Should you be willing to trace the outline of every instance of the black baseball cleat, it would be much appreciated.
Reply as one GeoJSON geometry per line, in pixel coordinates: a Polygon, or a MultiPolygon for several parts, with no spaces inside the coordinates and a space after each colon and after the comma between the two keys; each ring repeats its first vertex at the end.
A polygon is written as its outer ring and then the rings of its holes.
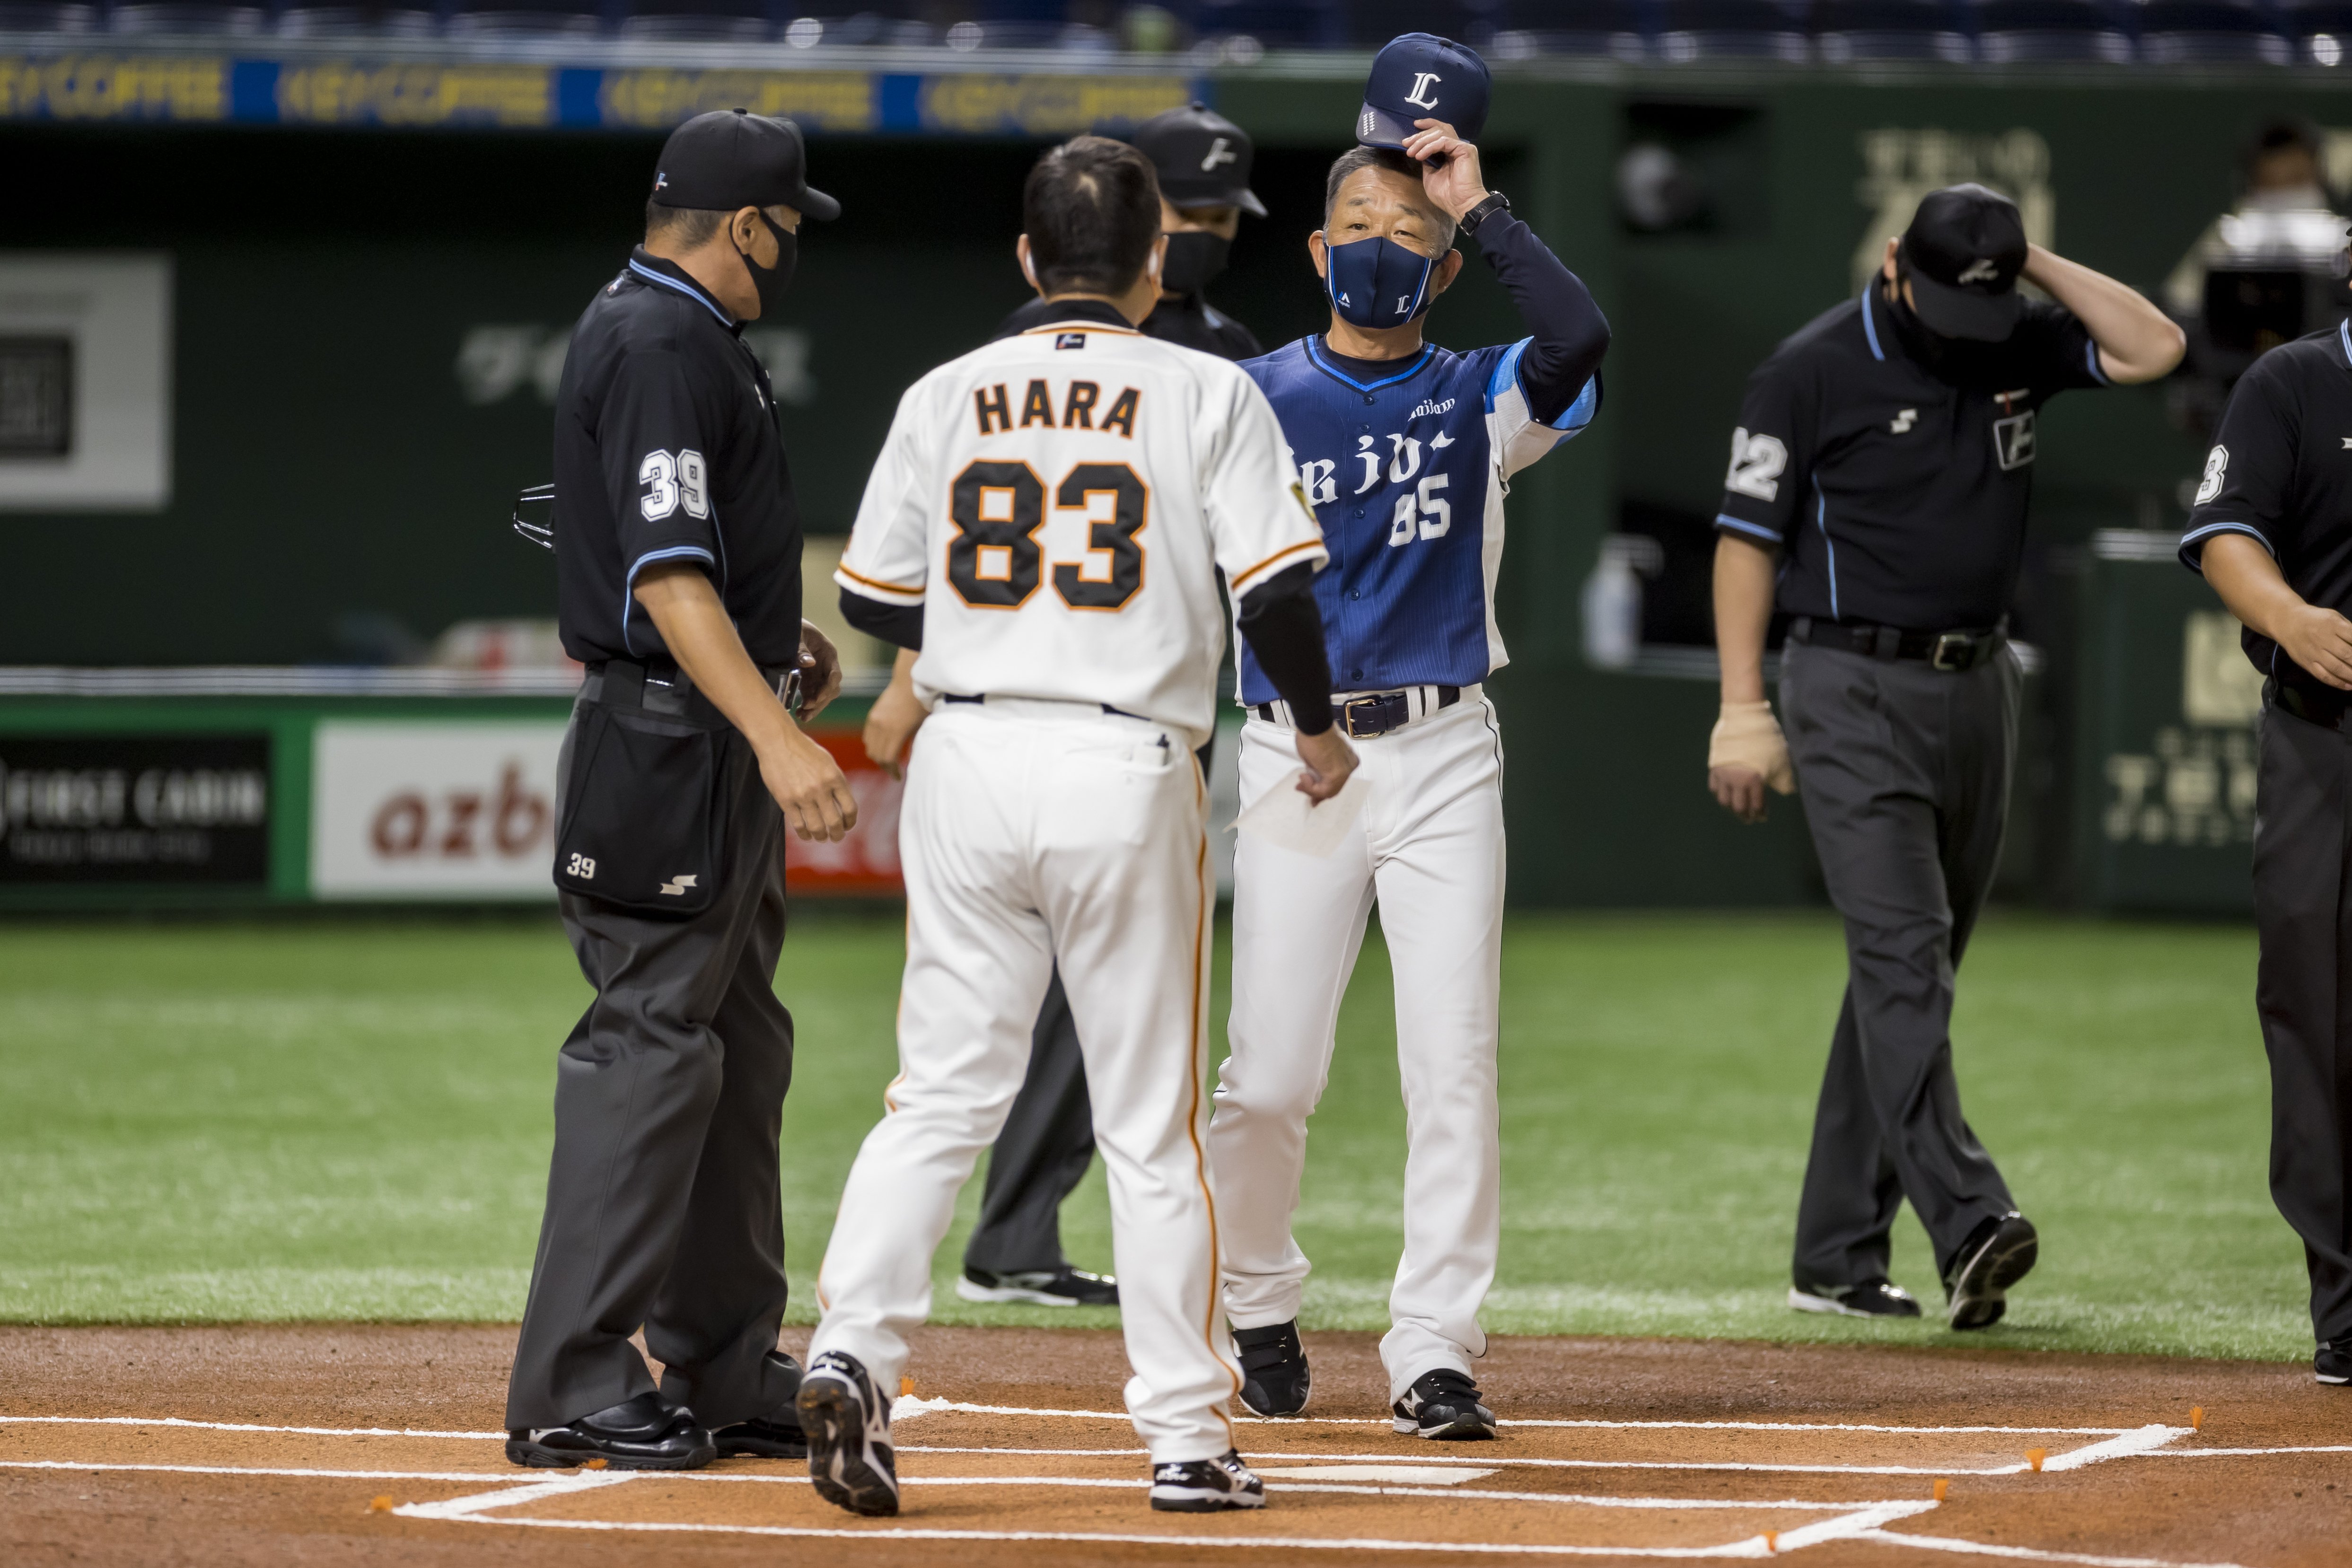
{"type": "Polygon", "coordinates": [[[1264,1484],[1234,1449],[1216,1458],[1154,1465],[1149,1503],[1153,1511],[1198,1512],[1261,1508],[1265,1505],[1264,1484]]]}
{"type": "Polygon", "coordinates": [[[780,1380],[791,1392],[778,1407],[764,1415],[716,1429],[712,1434],[719,1458],[747,1457],[798,1460],[808,1457],[808,1448],[795,1402],[803,1373],[796,1361],[781,1352],[770,1352],[765,1359],[780,1374],[780,1380]]]}
{"type": "Polygon", "coordinates": [[[1956,1332],[1984,1328],[1999,1321],[2005,1312],[2005,1292],[2034,1267],[2038,1255],[2038,1233],[2021,1213],[2015,1212],[1983,1221],[1974,1229],[1951,1263],[1945,1281],[1949,1327],[1956,1332]]]}
{"type": "Polygon", "coordinates": [[[1235,1352],[1244,1377],[1241,1396],[1246,1407],[1263,1416],[1290,1416],[1301,1414],[1309,1400],[1311,1381],[1310,1372],[1295,1320],[1280,1324],[1233,1331],[1235,1352]]]}
{"type": "Polygon", "coordinates": [[[1393,1430],[1398,1434],[1439,1440],[1487,1440],[1496,1437],[1496,1425],[1492,1412],[1480,1402],[1479,1391],[1471,1377],[1450,1368],[1441,1368],[1423,1375],[1412,1384],[1403,1398],[1392,1405],[1393,1430]]]}
{"type": "Polygon", "coordinates": [[[2352,1345],[2322,1341],[2317,1346],[2314,1360],[2315,1379],[2320,1384],[2333,1385],[2352,1385],[2352,1345]]]}
{"type": "Polygon", "coordinates": [[[1079,1270],[1066,1264],[1056,1270],[1000,1272],[968,1267],[957,1283],[957,1295],[969,1301],[1058,1306],[1118,1306],[1118,1293],[1116,1278],[1079,1270]]]}
{"type": "Polygon", "coordinates": [[[1788,1295],[1788,1306],[1801,1312],[1854,1317],[1890,1318],[1920,1318],[1921,1306],[1910,1293],[1883,1279],[1849,1285],[1833,1285],[1800,1282],[1793,1284],[1788,1295]]]}
{"type": "Polygon", "coordinates": [[[835,1351],[817,1354],[801,1383],[796,1406],[805,1436],[812,1479],[816,1491],[824,1500],[860,1515],[887,1516],[898,1513],[899,1493],[889,1435],[889,1406],[877,1394],[865,1368],[856,1358],[835,1351]]]}
{"type": "Polygon", "coordinates": [[[573,1468],[597,1459],[614,1469],[685,1470],[708,1466],[717,1455],[712,1435],[698,1422],[689,1407],[670,1406],[650,1391],[561,1427],[510,1430],[506,1445],[506,1457],[512,1463],[531,1468],[573,1468]]]}

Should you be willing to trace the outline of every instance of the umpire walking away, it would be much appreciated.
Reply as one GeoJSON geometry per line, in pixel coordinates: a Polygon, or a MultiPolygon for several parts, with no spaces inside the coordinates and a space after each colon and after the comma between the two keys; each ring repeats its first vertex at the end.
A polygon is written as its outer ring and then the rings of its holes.
{"type": "Polygon", "coordinates": [[[775,1348],[785,1299],[778,1140],[793,1053],[793,1022],[772,987],[785,925],[780,822],[806,838],[838,840],[856,821],[856,804],[831,758],[797,727],[786,706],[806,677],[813,714],[839,686],[836,654],[801,618],[801,535],[767,374],[740,338],[741,324],[773,309],[793,272],[800,222],[837,216],[836,201],[806,186],[802,138],[792,122],[721,110],[688,120],[665,145],[646,210],[646,240],[579,319],[559,391],[554,457],[561,635],[588,671],[564,745],[555,873],[562,920],[595,998],[560,1051],[549,1194],[507,1405],[508,1458],[523,1466],[693,1469],[728,1453],[794,1458],[805,1452],[794,1407],[800,1369],[775,1348]],[[640,1328],[665,1371],[658,1386],[629,1337],[640,1328]]]}
{"type": "Polygon", "coordinates": [[[1991,190],[1966,183],[1929,193],[1868,288],[1787,339],[1750,379],[1718,517],[1714,593],[1724,702],[1708,756],[1710,789],[1741,821],[1761,820],[1766,786],[1789,793],[1793,770],[1832,900],[1845,920],[1850,976],[1821,1094],[1797,1227],[1790,1306],[1842,1315],[1916,1317],[1918,1302],[1887,1280],[1891,1224],[1906,1197],[1933,1241],[1953,1329],[1984,1328],[2003,1315],[2006,1291],[2034,1265],[2038,1237],[1961,1113],[1948,1032],[1957,967],[1993,878],[2008,809],[2021,677],[2005,634],[2023,542],[2040,407],[2059,391],[2154,381],[2179,362],[2183,336],[2152,304],[2126,286],[2028,243],[2016,206],[1991,190]],[[1761,655],[1774,610],[1790,616],[1780,684],[1788,739],[1765,700],[1761,655]],[[2021,276],[2057,302],[2027,304],[2015,290],[2021,276]]]}
{"type": "MultiPolygon", "coordinates": [[[[1116,1281],[1072,1267],[1063,1251],[1058,1208],[1089,1167],[1095,1149],[1091,1107],[1077,1034],[1057,970],[1034,1030],[1031,1066],[991,1154],[979,1221],[968,1241],[958,1294],[968,1301],[1057,1305],[1118,1303],[1116,1281]]],[[[1148,336],[1236,361],[1264,352],[1250,329],[1208,305],[1202,292],[1224,267],[1243,213],[1263,218],[1266,209],[1250,188],[1255,146],[1243,129],[1197,102],[1147,120],[1129,140],[1151,161],[1160,183],[1161,227],[1167,240],[1157,306],[1139,326],[1148,336]]],[[[869,756],[885,766],[898,765],[928,711],[915,695],[911,676],[914,653],[899,653],[890,684],[870,711],[865,737],[869,756]]],[[[1008,315],[993,336],[1004,339],[1066,316],[1066,295],[1049,303],[1041,287],[1038,297],[1008,315]]],[[[1203,777],[1209,773],[1213,739],[1199,752],[1203,777]]]]}
{"type": "Polygon", "coordinates": [[[2260,951],[2256,999],[2273,1082],[2272,1191],[2276,1206],[2305,1243],[2319,1383],[2352,1385],[2352,899],[2347,899],[2347,853],[2352,853],[2352,331],[2340,324],[2263,354],[2236,384],[2218,429],[2179,552],[2243,623],[2243,650],[2264,675],[2252,870],[2260,951]]]}

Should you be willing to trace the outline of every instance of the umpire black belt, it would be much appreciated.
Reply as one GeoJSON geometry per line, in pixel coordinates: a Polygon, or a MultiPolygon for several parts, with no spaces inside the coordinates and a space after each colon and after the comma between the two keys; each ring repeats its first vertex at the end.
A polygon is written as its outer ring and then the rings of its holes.
{"type": "MultiPolygon", "coordinates": [[[[1454,685],[1423,685],[1381,693],[1333,695],[1331,703],[1339,729],[1352,738],[1368,738],[1388,734],[1461,702],[1466,689],[1454,685]]],[[[1260,719],[1294,728],[1288,705],[1278,701],[1253,706],[1251,711],[1260,719]]],[[[1479,688],[1466,688],[1474,696],[1479,688]]]]}
{"type": "Polygon", "coordinates": [[[1988,663],[2007,645],[2007,620],[1987,629],[1922,632],[1857,622],[1800,617],[1790,623],[1787,637],[1795,643],[1847,651],[1885,662],[1906,660],[1925,662],[1933,669],[1951,673],[1964,673],[1988,663]]]}
{"type": "MultiPolygon", "coordinates": [[[[629,711],[641,711],[680,719],[706,729],[726,726],[730,722],[695,687],[683,671],[667,660],[642,663],[612,659],[589,666],[579,695],[583,700],[629,711]]],[[[797,711],[801,695],[801,671],[759,665],[761,677],[792,711],[797,711]]]]}

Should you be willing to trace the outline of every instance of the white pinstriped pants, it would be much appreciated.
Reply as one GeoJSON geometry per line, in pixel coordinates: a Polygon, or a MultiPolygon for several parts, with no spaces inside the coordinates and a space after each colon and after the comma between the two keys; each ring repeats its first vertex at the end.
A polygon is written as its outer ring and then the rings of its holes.
{"type": "MultiPolygon", "coordinates": [[[[1221,1194],[1226,1304],[1235,1327],[1277,1324],[1297,1317],[1310,1264],[1291,1231],[1307,1157],[1307,1121],[1329,1077],[1339,1009],[1377,898],[1392,964],[1397,1044],[1409,1142],[1402,1192],[1403,1249],[1390,1298],[1392,1327],[1381,1344],[1394,1401],[1421,1375],[1444,1366],[1466,1373],[1486,1344],[1477,1316],[1496,1269],[1500,1228],[1497,1072],[1499,969],[1505,871],[1500,744],[1490,706],[1480,696],[1391,734],[1357,742],[1368,798],[1356,831],[1328,858],[1305,855],[1244,832],[1236,843],[1230,1055],[1223,1067],[1212,1133],[1212,1155],[1221,1194]]],[[[1298,768],[1291,730],[1253,717],[1244,729],[1240,796],[1244,810],[1272,788],[1288,788],[1298,768]]]]}
{"type": "Polygon", "coordinates": [[[944,704],[919,733],[899,823],[908,906],[908,953],[898,1025],[901,1070],[851,1172],[818,1281],[823,1318],[810,1348],[856,1355],[887,1397],[907,1364],[906,1333],[929,1311],[932,1260],[980,1151],[994,1141],[1025,1073],[1034,1019],[1056,957],[1082,1045],[1098,1144],[1108,1180],[1125,1339],[1133,1375],[1125,1397],[1155,1463],[1213,1458],[1234,1447],[1229,1402],[1240,1386],[1218,1295],[1216,1223],[1204,1150],[1208,1116],[1206,1007],[1210,889],[1202,783],[1185,739],[1162,727],[1068,703],[944,704]]]}

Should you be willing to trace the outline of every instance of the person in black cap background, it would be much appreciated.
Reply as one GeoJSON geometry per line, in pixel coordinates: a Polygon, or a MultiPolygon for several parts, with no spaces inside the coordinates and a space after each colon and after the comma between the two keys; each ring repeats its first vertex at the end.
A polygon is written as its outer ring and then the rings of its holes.
{"type": "Polygon", "coordinates": [[[2352,799],[2352,329],[2341,322],[2263,354],[2237,382],[2222,415],[2179,553],[2243,623],[2242,648],[2264,677],[2252,876],[2261,952],[2255,998],[2273,1082],[2270,1181],[2275,1205],[2305,1244],[2315,1338],[2315,1377],[2323,1384],[2352,1386],[2352,1029],[2347,1022],[2347,970],[2352,970],[2352,899],[2347,899],[2347,799],[2352,799]]]}
{"type": "MultiPolygon", "coordinates": [[[[1243,214],[1263,218],[1266,209],[1250,188],[1255,144],[1241,128],[1197,101],[1145,120],[1127,140],[1150,160],[1160,183],[1162,229],[1169,240],[1158,305],[1139,329],[1150,337],[1234,361],[1255,357],[1265,350],[1249,329],[1209,305],[1202,291],[1223,269],[1243,214]]],[[[1043,298],[1021,305],[1000,324],[994,337],[1008,337],[1053,317],[1043,298]]]]}
{"type": "Polygon", "coordinates": [[[1749,381],[1720,507],[1714,589],[1723,708],[1710,741],[1707,783],[1720,803],[1746,822],[1763,818],[1766,788],[1801,795],[1830,896],[1845,921],[1850,975],[1820,1099],[1798,1218],[1790,1306],[1854,1316],[1918,1316],[1919,1303],[1888,1279],[1891,1225],[1906,1197],[1933,1241],[1952,1329],[1983,1328],[2004,1314],[2006,1291],[2035,1263],[2039,1239],[1960,1112],[1948,1030],[1956,969],[1995,874],[2008,804],[2022,677],[2005,632],[2021,556],[2040,408],[2060,391],[2155,381],[2180,359],[2183,335],[2154,305],[2126,286],[2028,243],[2016,206],[1991,190],[1968,183],[1929,193],[1868,288],[1785,340],[1749,381]],[[1765,697],[1762,664],[1768,625],[1776,609],[1791,619],[1780,681],[1786,739],[1765,697]],[[2016,290],[2022,278],[2056,302],[2026,302],[2016,290]]]}
{"type": "Polygon", "coordinates": [[[778,1141],[793,1045],[792,1019],[772,989],[785,920],[780,831],[838,841],[857,815],[839,768],[793,721],[792,700],[812,716],[839,687],[835,651],[802,620],[801,535],[768,375],[740,337],[743,323],[772,311],[792,276],[801,221],[838,215],[835,199],[807,187],[801,135],[791,122],[722,110],[688,120],[665,145],[646,207],[646,239],[578,320],[557,398],[553,530],[562,643],[588,670],[563,747],[555,873],[562,921],[595,998],[560,1051],[547,1205],[509,1391],[507,1458],[530,1467],[696,1468],[724,1453],[795,1458],[805,1451],[793,1406],[800,1369],[776,1348],[785,1295],[778,1141]],[[665,1370],[658,1385],[630,1338],[638,1329],[665,1370]]]}
{"type": "MultiPolygon", "coordinates": [[[[990,1155],[979,1221],[968,1240],[959,1293],[965,1301],[1054,1305],[1116,1305],[1116,1280],[1074,1268],[1062,1249],[1059,1207],[1084,1177],[1095,1153],[1092,1117],[1078,1036],[1057,974],[1039,1011],[1029,1071],[990,1155]]],[[[1152,162],[1160,185],[1162,232],[1168,236],[1158,305],[1139,328],[1148,336],[1237,361],[1264,351],[1250,329],[1208,305],[1202,290],[1223,270],[1242,214],[1264,217],[1266,210],[1250,187],[1255,146],[1243,129],[1196,102],[1145,120],[1128,140],[1152,162]]],[[[900,653],[889,685],[870,711],[864,739],[873,761],[898,766],[928,712],[913,693],[911,653],[900,653]]],[[[1008,315],[994,335],[1000,340],[1060,318],[1042,295],[1008,315]]],[[[1198,754],[1206,778],[1213,740],[1198,754]]]]}

